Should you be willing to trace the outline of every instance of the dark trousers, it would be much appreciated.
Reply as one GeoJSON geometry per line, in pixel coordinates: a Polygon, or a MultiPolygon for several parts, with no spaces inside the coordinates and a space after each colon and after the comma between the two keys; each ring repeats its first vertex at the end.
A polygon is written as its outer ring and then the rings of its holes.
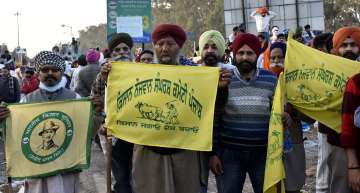
{"type": "Polygon", "coordinates": [[[247,173],[249,174],[253,189],[254,189],[254,193],[263,193],[263,186],[265,169],[266,159],[266,149],[262,150],[254,150],[248,151],[232,149],[225,148],[220,156],[222,163],[224,173],[220,176],[216,176],[216,180],[219,193],[240,193],[242,192],[247,173]]]}
{"type": "Polygon", "coordinates": [[[120,139],[117,139],[117,140],[115,144],[112,148],[112,170],[114,177],[116,181],[114,187],[114,189],[115,193],[132,193],[131,182],[132,159],[133,145],[133,144],[127,142],[120,139]]]}

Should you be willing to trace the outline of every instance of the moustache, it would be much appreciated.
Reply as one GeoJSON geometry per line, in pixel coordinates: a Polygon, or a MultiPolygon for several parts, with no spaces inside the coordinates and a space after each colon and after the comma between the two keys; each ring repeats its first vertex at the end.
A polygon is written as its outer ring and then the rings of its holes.
{"type": "Polygon", "coordinates": [[[51,76],[47,76],[45,79],[45,81],[53,79],[51,80],[57,80],[55,77],[51,76]]]}
{"type": "Polygon", "coordinates": [[[130,56],[126,55],[118,55],[120,56],[116,56],[116,57],[112,59],[115,61],[129,61],[130,60],[130,56]]]}

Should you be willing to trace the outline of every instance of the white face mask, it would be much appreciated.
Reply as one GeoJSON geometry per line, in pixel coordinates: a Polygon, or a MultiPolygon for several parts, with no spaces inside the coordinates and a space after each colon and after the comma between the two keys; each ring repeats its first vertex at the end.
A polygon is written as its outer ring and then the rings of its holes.
{"type": "Polygon", "coordinates": [[[284,68],[284,64],[282,63],[271,63],[270,66],[272,68],[277,67],[284,68]]]}
{"type": "Polygon", "coordinates": [[[57,84],[53,86],[47,86],[42,82],[40,82],[39,87],[41,89],[45,90],[49,92],[54,92],[60,90],[61,88],[65,88],[67,81],[68,80],[64,77],[62,77],[61,81],[57,84]]]}

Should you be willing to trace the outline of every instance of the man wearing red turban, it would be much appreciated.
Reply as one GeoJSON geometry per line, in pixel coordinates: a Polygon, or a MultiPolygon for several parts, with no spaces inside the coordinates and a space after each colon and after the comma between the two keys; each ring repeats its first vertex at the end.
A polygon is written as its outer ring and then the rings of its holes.
{"type": "Polygon", "coordinates": [[[156,63],[165,64],[178,64],[179,54],[181,48],[186,40],[186,34],[185,32],[180,26],[171,24],[161,24],[163,25],[159,25],[153,32],[152,35],[152,39],[155,53],[155,57],[156,63]]]}
{"type": "MultiPolygon", "coordinates": [[[[199,193],[201,188],[201,177],[200,152],[179,149],[156,147],[152,146],[134,145],[133,157],[132,182],[133,191],[137,193],[199,193]]],[[[179,60],[179,56],[180,50],[186,40],[186,34],[183,29],[179,26],[171,24],[161,24],[152,32],[152,38],[155,55],[154,59],[156,63],[170,65],[182,65],[179,60]]]]}
{"type": "Polygon", "coordinates": [[[237,67],[232,78],[227,90],[227,98],[223,108],[223,112],[220,117],[222,125],[216,125],[214,129],[214,140],[212,156],[210,158],[210,167],[216,177],[219,193],[228,193],[241,192],[244,184],[247,172],[249,174],[252,184],[255,193],[262,193],[267,150],[267,140],[268,128],[273,97],[276,85],[277,79],[276,75],[269,71],[261,69],[257,69],[257,59],[261,50],[260,42],[256,36],[248,33],[243,33],[236,37],[232,45],[234,57],[233,64],[237,67]]]}

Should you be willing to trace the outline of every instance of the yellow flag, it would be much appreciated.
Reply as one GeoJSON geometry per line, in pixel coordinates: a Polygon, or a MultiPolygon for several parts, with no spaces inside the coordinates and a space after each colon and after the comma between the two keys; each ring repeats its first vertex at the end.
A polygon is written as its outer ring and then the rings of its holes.
{"type": "Polygon", "coordinates": [[[290,38],[287,44],[287,51],[285,61],[285,77],[287,101],[294,105],[299,111],[312,118],[322,123],[340,133],[342,101],[345,86],[348,79],[359,72],[360,72],[360,63],[340,57],[328,54],[322,52],[304,45],[290,38]]]}
{"type": "Polygon", "coordinates": [[[219,76],[219,68],[209,67],[197,67],[149,64],[122,63],[118,62],[112,64],[112,69],[109,75],[106,93],[106,122],[110,134],[127,141],[136,144],[194,150],[205,151],[211,151],[212,147],[212,135],[214,108],[219,76]]]}
{"type": "Polygon", "coordinates": [[[280,74],[275,92],[271,114],[270,119],[269,125],[268,140],[267,155],[265,171],[264,182],[264,188],[263,186],[264,193],[278,193],[280,188],[282,193],[285,192],[284,185],[283,181],[285,177],[285,174],[283,162],[283,130],[282,115],[284,111],[284,80],[283,73],[280,74]]]}
{"type": "Polygon", "coordinates": [[[90,160],[90,143],[92,128],[92,106],[90,100],[85,99],[83,100],[75,100],[54,102],[40,103],[16,104],[7,106],[10,110],[10,116],[6,121],[6,141],[5,146],[7,166],[6,167],[8,175],[14,178],[25,178],[40,177],[52,175],[62,172],[88,168],[90,160]]]}

